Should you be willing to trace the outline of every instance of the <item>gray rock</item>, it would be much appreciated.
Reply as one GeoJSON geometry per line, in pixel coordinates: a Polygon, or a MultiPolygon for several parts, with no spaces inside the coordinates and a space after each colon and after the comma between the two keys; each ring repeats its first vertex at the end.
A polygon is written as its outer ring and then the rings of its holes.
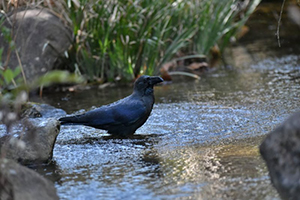
{"type": "Polygon", "coordinates": [[[266,162],[272,182],[274,186],[277,190],[283,199],[300,199],[300,111],[287,119],[285,122],[270,133],[268,135],[265,139],[260,146],[260,152],[263,158],[266,162]]]}
{"type": "Polygon", "coordinates": [[[6,129],[4,125],[0,127],[0,135],[3,135],[0,140],[1,153],[5,154],[7,158],[19,161],[23,163],[46,162],[52,159],[54,145],[58,134],[60,130],[60,123],[56,119],[50,118],[38,118],[34,119],[24,119],[22,125],[15,126],[12,131],[9,135],[5,135],[6,129]],[[24,129],[27,130],[23,133],[24,129]]]}
{"type": "MultiPolygon", "coordinates": [[[[14,11],[10,14],[9,19],[5,21],[4,26],[14,31],[13,32],[13,39],[16,35],[15,45],[20,57],[21,62],[23,66],[26,77],[28,81],[32,81],[36,77],[42,75],[60,65],[63,63],[64,53],[70,47],[72,39],[72,32],[66,28],[66,27],[60,19],[45,8],[41,9],[19,10],[15,16],[14,11]]],[[[0,34],[0,47],[4,47],[4,51],[2,57],[4,61],[9,53],[8,43],[7,42],[2,34],[0,34]]],[[[13,69],[20,65],[19,64],[15,51],[13,50],[11,53],[8,66],[13,69]]]]}
{"type": "Polygon", "coordinates": [[[8,159],[0,159],[0,199],[3,200],[42,200],[40,199],[47,200],[58,200],[59,198],[57,195],[56,190],[52,182],[49,181],[37,173],[8,159]]]}
{"type": "Polygon", "coordinates": [[[39,118],[39,117],[46,118],[59,118],[66,115],[67,114],[64,110],[57,108],[54,107],[47,104],[43,104],[33,103],[28,102],[27,105],[28,108],[25,111],[22,115],[24,116],[22,117],[39,118]]]}

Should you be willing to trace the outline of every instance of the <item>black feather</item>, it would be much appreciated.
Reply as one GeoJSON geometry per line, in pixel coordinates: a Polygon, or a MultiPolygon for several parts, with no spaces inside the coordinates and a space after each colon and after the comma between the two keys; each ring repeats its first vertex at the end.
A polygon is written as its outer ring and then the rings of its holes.
{"type": "Polygon", "coordinates": [[[137,129],[145,123],[149,116],[152,110],[154,102],[153,86],[158,83],[163,82],[163,79],[159,77],[142,76],[135,81],[133,93],[131,95],[111,104],[102,106],[93,110],[87,112],[83,114],[72,116],[64,117],[59,119],[62,125],[84,125],[89,126],[100,129],[107,130],[109,134],[122,136],[126,136],[134,134],[137,129]]]}

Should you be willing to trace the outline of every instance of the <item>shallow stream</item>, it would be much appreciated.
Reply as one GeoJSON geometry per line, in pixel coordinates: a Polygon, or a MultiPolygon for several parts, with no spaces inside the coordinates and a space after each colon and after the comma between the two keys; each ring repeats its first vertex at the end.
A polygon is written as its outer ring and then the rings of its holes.
{"type": "MultiPolygon", "coordinates": [[[[54,161],[52,165],[42,169],[43,173],[50,179],[54,180],[59,196],[63,199],[217,199],[279,199],[277,192],[271,185],[265,163],[260,157],[258,147],[266,134],[277,126],[292,113],[300,109],[300,57],[299,51],[281,53],[286,49],[275,50],[271,48],[265,52],[265,57],[260,60],[261,52],[255,48],[256,42],[250,42],[246,38],[241,46],[234,47],[232,51],[246,47],[253,51],[248,54],[242,54],[252,58],[251,63],[245,61],[242,66],[233,66],[232,70],[220,69],[198,80],[177,78],[170,84],[166,84],[155,88],[156,103],[149,119],[136,133],[135,137],[128,139],[119,139],[110,137],[103,131],[81,126],[63,126],[57,140],[54,151],[54,161]]],[[[70,93],[60,93],[44,96],[44,101],[56,107],[62,108],[69,113],[82,109],[88,109],[92,106],[100,106],[114,101],[129,95],[133,89],[125,87],[94,89],[70,93]]],[[[260,41],[259,45],[265,46],[260,41]]]]}

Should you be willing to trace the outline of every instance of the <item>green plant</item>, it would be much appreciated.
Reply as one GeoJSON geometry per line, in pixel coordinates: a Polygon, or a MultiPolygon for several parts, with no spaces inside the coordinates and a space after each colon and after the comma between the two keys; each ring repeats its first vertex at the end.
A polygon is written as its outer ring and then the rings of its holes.
{"type": "MultiPolygon", "coordinates": [[[[80,69],[92,79],[96,77],[103,79],[113,80],[118,76],[128,80],[132,80],[136,76],[141,73],[153,74],[156,68],[169,58],[171,58],[182,47],[186,46],[190,37],[195,34],[195,29],[191,27],[187,28],[182,28],[181,21],[171,17],[174,15],[180,16],[180,11],[167,1],[154,1],[143,0],[141,1],[97,1],[93,3],[88,1],[81,1],[82,6],[75,12],[71,12],[71,18],[74,23],[75,34],[77,34],[77,60],[79,63],[80,69]]],[[[76,9],[71,6],[71,11],[76,9]]]]}
{"type": "Polygon", "coordinates": [[[214,45],[218,44],[221,50],[222,51],[228,44],[231,38],[235,36],[237,32],[245,23],[251,14],[255,9],[261,0],[244,1],[244,2],[237,0],[220,1],[218,0],[204,1],[200,1],[194,0],[195,5],[191,7],[190,15],[194,15],[197,16],[195,22],[198,25],[197,30],[198,28],[197,34],[193,37],[192,50],[200,54],[208,55],[210,50],[214,45]],[[198,7],[197,4],[198,1],[198,7]]]}
{"type": "Polygon", "coordinates": [[[0,96],[1,98],[1,94],[8,89],[9,90],[16,87],[22,80],[19,76],[21,72],[21,68],[19,67],[15,68],[14,70],[7,67],[3,65],[2,56],[3,52],[3,48],[0,48],[0,96]]]}
{"type": "Polygon", "coordinates": [[[9,68],[7,65],[9,58],[10,60],[10,55],[13,50],[15,50],[15,44],[13,38],[12,39],[11,29],[10,29],[3,25],[5,18],[6,17],[1,15],[0,18],[0,26],[1,24],[0,32],[2,36],[2,40],[3,39],[8,43],[7,48],[7,50],[5,60],[2,56],[4,51],[4,47],[0,48],[0,96],[4,91],[12,89],[16,87],[21,84],[22,81],[27,82],[19,76],[20,75],[22,71],[21,66],[19,66],[14,69],[9,68]]]}
{"type": "Polygon", "coordinates": [[[122,0],[97,1],[83,0],[80,1],[80,6],[69,0],[68,2],[70,13],[70,18],[73,22],[74,30],[76,37],[76,61],[79,65],[80,70],[92,80],[97,79],[99,76],[101,80],[113,80],[117,77],[130,80],[142,73],[151,74],[157,73],[157,69],[165,62],[169,61],[180,51],[184,51],[185,54],[194,53],[201,55],[209,55],[209,51],[214,45],[218,44],[222,50],[245,22],[261,0],[246,1],[232,0],[227,1],[211,0],[192,0],[188,1],[164,0],[163,1],[135,0],[128,1],[122,0]]]}
{"type": "Polygon", "coordinates": [[[46,0],[38,0],[35,5],[46,5],[72,27],[75,35],[75,41],[73,47],[73,52],[69,53],[72,63],[70,69],[79,71],[91,81],[112,81],[118,78],[126,80],[131,80],[140,74],[156,74],[163,63],[167,62],[176,57],[178,52],[184,55],[209,56],[210,50],[213,46],[218,45],[221,51],[226,47],[257,6],[261,0],[242,1],[238,0],[230,0],[226,1],[214,0],[191,0],[187,1],[175,0],[109,0],[105,1],[101,0],[57,0],[48,5],[46,0]]]}
{"type": "MultiPolygon", "coordinates": [[[[15,81],[15,79],[21,72],[21,71],[20,67],[18,67],[13,70],[9,68],[5,69],[1,69],[0,72],[0,78],[1,76],[0,83],[1,87],[9,87],[12,83],[14,87],[17,87],[17,82],[21,82],[19,81],[15,81]]],[[[20,80],[19,78],[18,80],[20,80]]]]}

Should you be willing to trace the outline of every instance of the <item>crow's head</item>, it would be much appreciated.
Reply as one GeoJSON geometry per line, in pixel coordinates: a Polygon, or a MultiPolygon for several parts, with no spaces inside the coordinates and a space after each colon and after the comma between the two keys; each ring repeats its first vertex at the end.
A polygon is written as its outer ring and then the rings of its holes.
{"type": "Polygon", "coordinates": [[[145,94],[149,94],[153,92],[153,86],[156,84],[164,81],[161,77],[155,76],[150,76],[144,75],[140,77],[139,77],[134,84],[134,91],[137,92],[145,94]]]}

